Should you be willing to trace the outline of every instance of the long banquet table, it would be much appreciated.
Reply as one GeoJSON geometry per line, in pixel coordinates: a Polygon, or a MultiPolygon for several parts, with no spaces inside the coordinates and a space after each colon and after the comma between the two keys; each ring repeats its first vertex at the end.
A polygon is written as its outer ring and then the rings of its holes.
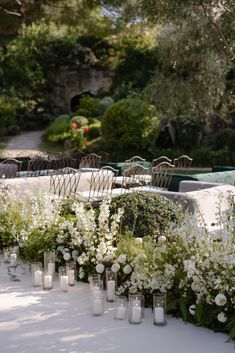
{"type": "Polygon", "coordinates": [[[168,317],[167,325],[163,327],[153,326],[151,309],[145,309],[145,321],[137,325],[129,324],[127,320],[113,320],[113,304],[106,303],[105,315],[97,317],[91,315],[89,299],[89,285],[79,282],[66,293],[62,292],[58,289],[47,291],[33,288],[27,264],[20,263],[15,270],[1,261],[0,270],[0,353],[63,353],[161,353],[235,353],[234,342],[227,342],[228,336],[221,333],[215,333],[207,329],[195,327],[190,324],[186,324],[180,319],[168,317]]]}

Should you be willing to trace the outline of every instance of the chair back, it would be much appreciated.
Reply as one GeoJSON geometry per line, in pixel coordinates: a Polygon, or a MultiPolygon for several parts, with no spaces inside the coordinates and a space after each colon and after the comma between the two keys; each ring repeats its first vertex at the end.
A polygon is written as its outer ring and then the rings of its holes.
{"type": "Polygon", "coordinates": [[[49,168],[50,170],[51,161],[42,157],[39,156],[38,158],[38,156],[28,161],[28,176],[35,177],[45,175],[49,175],[50,173],[49,168]]]}
{"type": "Polygon", "coordinates": [[[80,179],[81,174],[78,170],[68,167],[65,168],[56,170],[55,174],[51,175],[50,180],[50,188],[51,192],[59,196],[60,197],[72,197],[76,194],[78,187],[80,179]]]}
{"type": "Polygon", "coordinates": [[[99,168],[100,166],[101,160],[101,156],[98,155],[94,153],[91,153],[86,156],[82,157],[79,167],[79,169],[84,168],[99,168]]]}
{"type": "Polygon", "coordinates": [[[153,167],[163,162],[167,162],[171,164],[172,163],[172,159],[170,159],[166,156],[161,156],[157,158],[152,160],[152,167],[153,167]]]}
{"type": "Polygon", "coordinates": [[[114,176],[114,172],[110,166],[109,168],[105,167],[107,168],[102,168],[98,171],[96,171],[92,172],[91,176],[89,194],[89,200],[91,203],[94,199],[95,201],[100,200],[100,201],[111,196],[112,192],[113,180],[114,176]]]}
{"type": "Polygon", "coordinates": [[[174,159],[173,162],[173,163],[175,167],[175,171],[178,172],[183,172],[187,171],[190,167],[193,160],[193,159],[186,155],[183,155],[179,157],[174,159]]]}
{"type": "Polygon", "coordinates": [[[124,178],[124,184],[125,182],[127,188],[131,188],[144,186],[144,185],[148,184],[150,176],[149,169],[144,167],[143,165],[136,164],[125,170],[124,170],[123,174],[124,178]]]}
{"type": "Polygon", "coordinates": [[[151,184],[152,186],[167,190],[169,187],[172,177],[172,176],[175,166],[167,162],[162,162],[152,168],[151,173],[152,178],[151,179],[151,184]]]}
{"type": "Polygon", "coordinates": [[[22,167],[22,163],[24,162],[18,160],[14,158],[8,158],[4,160],[0,163],[7,164],[13,164],[17,166],[17,172],[20,172],[22,167]]]}
{"type": "Polygon", "coordinates": [[[18,167],[17,165],[12,163],[13,164],[0,163],[0,179],[16,178],[17,177],[17,173],[18,167]]]}
{"type": "Polygon", "coordinates": [[[125,163],[129,163],[142,162],[146,161],[147,160],[139,156],[134,156],[129,159],[125,160],[125,163]]]}

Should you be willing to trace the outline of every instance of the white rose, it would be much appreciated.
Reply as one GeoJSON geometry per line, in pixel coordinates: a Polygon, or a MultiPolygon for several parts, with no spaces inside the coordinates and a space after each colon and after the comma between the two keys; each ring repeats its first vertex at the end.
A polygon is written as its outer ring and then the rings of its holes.
{"type": "Polygon", "coordinates": [[[124,265],[123,272],[126,274],[130,274],[132,271],[132,267],[130,265],[126,265],[125,267],[124,265]]]}
{"type": "Polygon", "coordinates": [[[217,316],[218,321],[222,323],[223,323],[227,321],[227,318],[224,312],[220,312],[217,316]]]}
{"type": "Polygon", "coordinates": [[[70,253],[66,252],[67,253],[64,253],[63,257],[65,261],[66,261],[70,260],[71,256],[70,257],[70,253]]]}
{"type": "Polygon", "coordinates": [[[196,307],[193,303],[191,306],[190,304],[189,311],[191,315],[195,315],[195,311],[196,307]]]}
{"type": "Polygon", "coordinates": [[[159,237],[158,238],[158,243],[162,243],[166,241],[166,237],[165,236],[161,236],[159,237]]]}
{"type": "Polygon", "coordinates": [[[116,263],[112,265],[111,270],[114,272],[118,272],[120,268],[120,265],[117,263],[116,263]]]}
{"type": "Polygon", "coordinates": [[[63,250],[63,254],[64,253],[71,251],[67,248],[64,248],[63,250]]]}
{"type": "Polygon", "coordinates": [[[220,293],[218,294],[217,294],[215,298],[215,302],[217,306],[224,306],[226,304],[227,300],[226,296],[224,294],[220,293]]]}
{"type": "Polygon", "coordinates": [[[73,250],[72,253],[72,257],[75,258],[77,257],[78,253],[78,251],[77,250],[73,250]]]}
{"type": "Polygon", "coordinates": [[[124,254],[120,254],[118,258],[118,262],[124,264],[126,261],[126,255],[124,254]]]}
{"type": "Polygon", "coordinates": [[[102,264],[98,264],[97,263],[96,268],[97,273],[103,273],[104,269],[104,265],[102,264]]]}

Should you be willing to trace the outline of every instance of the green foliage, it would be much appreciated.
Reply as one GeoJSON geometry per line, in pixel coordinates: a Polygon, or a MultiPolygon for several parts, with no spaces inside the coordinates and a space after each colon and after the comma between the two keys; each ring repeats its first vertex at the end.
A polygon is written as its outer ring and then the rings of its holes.
{"type": "Polygon", "coordinates": [[[223,129],[217,132],[213,135],[212,148],[216,150],[221,149],[222,149],[226,146],[227,146],[229,150],[234,151],[235,149],[235,130],[231,128],[225,128],[227,129],[223,129]]]}
{"type": "Polygon", "coordinates": [[[0,96],[0,136],[3,132],[3,129],[9,124],[10,124],[14,123],[16,116],[16,110],[15,101],[5,96],[0,96]]]}
{"type": "Polygon", "coordinates": [[[133,231],[134,237],[142,237],[146,235],[150,235],[156,237],[162,235],[169,235],[168,232],[172,222],[179,223],[183,216],[180,208],[176,204],[164,197],[155,193],[130,193],[115,197],[112,202],[112,212],[119,208],[124,208],[124,214],[122,220],[122,230],[124,234],[126,230],[133,231]]]}
{"type": "Polygon", "coordinates": [[[79,103],[78,108],[75,113],[77,115],[83,115],[87,117],[88,118],[92,118],[98,116],[100,112],[99,109],[98,101],[96,98],[86,95],[81,98],[79,103]]]}
{"type": "Polygon", "coordinates": [[[131,98],[127,99],[124,99],[112,105],[105,113],[101,126],[101,131],[108,148],[120,151],[124,151],[127,149],[135,149],[142,150],[147,149],[151,144],[154,133],[155,135],[156,124],[157,126],[156,119],[153,119],[155,111],[152,106],[137,98],[131,98]]]}
{"type": "Polygon", "coordinates": [[[62,142],[66,140],[68,138],[70,129],[70,119],[68,115],[62,115],[55,119],[54,121],[48,128],[44,136],[46,140],[53,142],[62,142]]]}

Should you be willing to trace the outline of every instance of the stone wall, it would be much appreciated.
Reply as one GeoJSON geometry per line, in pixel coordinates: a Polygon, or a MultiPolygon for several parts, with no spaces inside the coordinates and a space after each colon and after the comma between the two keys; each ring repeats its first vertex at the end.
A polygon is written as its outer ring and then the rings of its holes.
{"type": "Polygon", "coordinates": [[[63,67],[58,70],[57,74],[52,76],[49,80],[50,84],[50,92],[48,97],[49,99],[52,114],[57,115],[63,114],[67,114],[71,113],[71,99],[75,96],[80,95],[84,93],[89,93],[94,96],[100,93],[108,93],[112,85],[113,80],[114,72],[110,70],[104,70],[91,68],[89,69],[82,69],[79,71],[70,71],[68,67],[63,67]]]}

